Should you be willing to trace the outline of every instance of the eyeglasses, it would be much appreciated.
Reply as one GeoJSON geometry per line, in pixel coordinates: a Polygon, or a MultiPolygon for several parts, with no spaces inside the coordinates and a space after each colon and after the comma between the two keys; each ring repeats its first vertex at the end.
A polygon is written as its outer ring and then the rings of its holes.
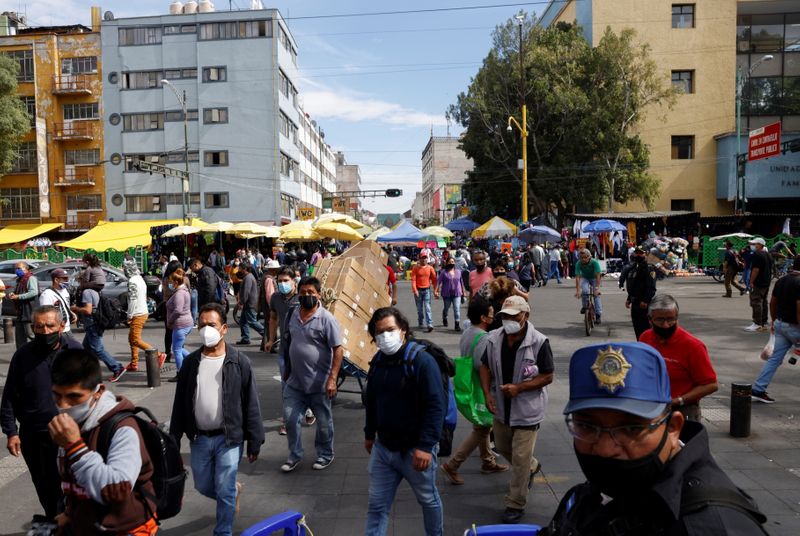
{"type": "Polygon", "coordinates": [[[677,317],[651,317],[650,320],[653,324],[655,324],[667,326],[671,326],[677,323],[678,319],[677,317]]]}
{"type": "Polygon", "coordinates": [[[598,442],[603,432],[608,432],[615,444],[621,447],[628,447],[637,443],[645,436],[657,429],[670,418],[672,412],[668,412],[657,421],[646,424],[636,425],[626,425],[614,427],[601,427],[579,420],[575,420],[572,415],[567,416],[565,419],[569,432],[577,439],[589,444],[594,444],[598,442]]]}

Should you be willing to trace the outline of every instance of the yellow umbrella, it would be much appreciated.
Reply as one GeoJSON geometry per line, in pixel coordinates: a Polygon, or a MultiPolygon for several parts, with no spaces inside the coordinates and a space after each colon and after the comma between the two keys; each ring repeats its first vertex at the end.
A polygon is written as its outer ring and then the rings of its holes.
{"type": "Polygon", "coordinates": [[[294,228],[286,229],[285,226],[281,230],[280,239],[286,242],[293,242],[316,241],[323,239],[316,231],[310,228],[294,228]]]}
{"type": "Polygon", "coordinates": [[[201,232],[205,233],[209,233],[224,232],[231,228],[233,225],[232,223],[223,221],[212,223],[201,227],[201,232]]]}
{"type": "Polygon", "coordinates": [[[364,226],[364,224],[346,214],[338,213],[321,214],[313,223],[312,227],[316,227],[320,225],[333,222],[337,223],[341,223],[351,227],[351,228],[358,229],[364,226]]]}
{"type": "Polygon", "coordinates": [[[310,230],[312,227],[312,222],[308,220],[298,220],[282,226],[281,225],[280,229],[282,233],[288,230],[306,230],[306,229],[310,230]]]}
{"type": "Polygon", "coordinates": [[[425,228],[421,229],[421,233],[422,232],[429,236],[440,238],[450,238],[454,236],[453,232],[446,228],[441,226],[430,226],[425,228]]]}
{"type": "Polygon", "coordinates": [[[366,226],[356,228],[356,230],[360,235],[365,236],[369,235],[369,234],[376,229],[374,229],[368,225],[364,225],[366,226]]]}
{"type": "Polygon", "coordinates": [[[320,235],[326,238],[331,238],[344,241],[358,241],[363,240],[363,236],[353,228],[343,223],[333,222],[328,222],[314,227],[314,230],[320,235]]]}
{"type": "Polygon", "coordinates": [[[161,235],[162,238],[170,238],[184,236],[197,233],[201,231],[201,227],[182,225],[170,229],[161,235]]]}
{"type": "Polygon", "coordinates": [[[380,236],[390,233],[392,230],[387,227],[383,226],[369,234],[364,240],[370,240],[375,241],[380,236]]]}
{"type": "Polygon", "coordinates": [[[477,238],[499,237],[506,236],[515,235],[517,231],[517,227],[506,220],[497,216],[495,216],[472,232],[472,237],[477,238]]]}

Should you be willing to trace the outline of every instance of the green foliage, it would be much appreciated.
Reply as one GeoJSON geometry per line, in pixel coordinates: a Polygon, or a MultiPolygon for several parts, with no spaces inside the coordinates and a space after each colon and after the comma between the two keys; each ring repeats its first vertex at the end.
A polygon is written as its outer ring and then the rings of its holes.
{"type": "MultiPolygon", "coordinates": [[[[535,26],[532,19],[526,17],[523,23],[524,101],[527,107],[529,207],[532,215],[555,211],[561,220],[569,211],[605,208],[612,190],[614,201],[624,203],[637,198],[650,206],[658,194],[658,180],[649,173],[649,151],[635,132],[646,110],[673,104],[675,92],[650,59],[648,47],[634,45],[634,31],[626,30],[617,35],[608,29],[596,48],[591,48],[577,26],[562,23],[550,28],[535,26]]],[[[476,165],[465,184],[465,195],[475,206],[478,220],[495,215],[517,220],[521,213],[520,198],[521,172],[516,166],[521,154],[520,131],[506,132],[509,115],[521,122],[520,44],[517,21],[512,19],[495,29],[492,48],[466,91],[447,112],[466,128],[461,147],[476,165]]]]}
{"type": "Polygon", "coordinates": [[[0,175],[7,173],[16,159],[21,137],[30,129],[30,118],[22,102],[17,94],[17,80],[18,64],[13,60],[0,53],[0,175]]]}

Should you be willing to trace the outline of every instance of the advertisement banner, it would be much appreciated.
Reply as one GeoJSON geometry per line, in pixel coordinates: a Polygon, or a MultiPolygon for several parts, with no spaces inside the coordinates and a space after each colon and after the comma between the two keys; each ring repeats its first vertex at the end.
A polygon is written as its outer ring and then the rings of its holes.
{"type": "Polygon", "coordinates": [[[752,162],[758,160],[779,155],[781,144],[781,122],[776,122],[754,130],[749,132],[748,160],[752,162]]]}
{"type": "Polygon", "coordinates": [[[38,116],[35,123],[36,143],[37,165],[39,200],[40,217],[45,218],[50,217],[49,188],[47,148],[46,120],[38,116]]]}
{"type": "Polygon", "coordinates": [[[453,206],[461,203],[462,197],[462,185],[457,184],[455,185],[445,185],[445,201],[448,207],[452,207],[453,206]]]}

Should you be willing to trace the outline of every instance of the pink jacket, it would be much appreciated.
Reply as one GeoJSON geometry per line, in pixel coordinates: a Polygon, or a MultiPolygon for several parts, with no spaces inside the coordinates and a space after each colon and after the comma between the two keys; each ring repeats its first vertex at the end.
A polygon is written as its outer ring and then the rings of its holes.
{"type": "Polygon", "coordinates": [[[192,327],[194,323],[191,313],[191,297],[189,292],[185,285],[182,285],[174,292],[167,302],[166,306],[167,312],[166,324],[169,329],[177,329],[181,328],[192,327]]]}

